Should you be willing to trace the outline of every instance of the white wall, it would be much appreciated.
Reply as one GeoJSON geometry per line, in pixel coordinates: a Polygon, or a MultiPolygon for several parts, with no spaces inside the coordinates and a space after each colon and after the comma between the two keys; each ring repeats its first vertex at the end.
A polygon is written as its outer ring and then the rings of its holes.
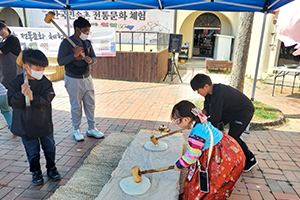
{"type": "MultiPolygon", "coordinates": [[[[271,67],[273,67],[276,59],[276,47],[275,49],[269,45],[277,42],[273,40],[273,35],[271,34],[274,30],[274,26],[273,21],[275,17],[276,16],[272,14],[268,14],[267,17],[265,27],[265,32],[263,36],[262,35],[263,40],[260,59],[258,72],[257,77],[259,79],[265,78],[266,75],[271,67]]],[[[246,75],[254,79],[256,66],[257,65],[259,46],[260,41],[264,14],[262,13],[255,13],[254,18],[251,37],[250,45],[247,64],[246,73],[246,75]]]]}
{"type": "Polygon", "coordinates": [[[23,8],[12,8],[0,7],[1,19],[2,20],[6,21],[6,23],[11,24],[14,26],[19,26],[19,19],[16,18],[16,16],[10,14],[14,14],[10,12],[9,13],[9,9],[11,9],[13,13],[14,10],[20,19],[21,19],[23,26],[25,26],[24,14],[23,13],[23,8]]]}

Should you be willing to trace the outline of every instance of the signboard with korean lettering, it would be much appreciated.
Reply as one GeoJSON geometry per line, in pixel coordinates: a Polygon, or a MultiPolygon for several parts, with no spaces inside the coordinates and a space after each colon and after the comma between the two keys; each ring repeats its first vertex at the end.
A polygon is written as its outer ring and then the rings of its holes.
{"type": "Polygon", "coordinates": [[[96,56],[106,57],[111,56],[116,56],[116,33],[115,28],[93,28],[89,38],[92,42],[93,48],[95,52],[96,56]]]}
{"type": "MultiPolygon", "coordinates": [[[[70,28],[73,33],[73,23],[79,16],[83,17],[88,20],[91,24],[93,29],[99,27],[109,27],[116,28],[116,31],[124,31],[147,32],[152,32],[169,33],[173,32],[174,24],[174,10],[85,10],[69,10],[70,28]]],[[[52,27],[52,24],[47,24],[43,21],[46,14],[51,10],[35,9],[27,9],[26,13],[29,19],[30,27],[52,27]]],[[[52,10],[55,14],[54,21],[61,27],[67,27],[67,17],[66,10],[52,10]]]]}
{"type": "MultiPolygon", "coordinates": [[[[58,53],[59,46],[64,37],[56,28],[35,28],[25,27],[27,28],[21,27],[10,27],[12,32],[20,41],[22,49],[27,47],[40,50],[50,57],[56,57],[58,53]]],[[[115,28],[94,28],[93,32],[89,38],[91,40],[96,56],[116,56],[115,37],[115,28]]]]}

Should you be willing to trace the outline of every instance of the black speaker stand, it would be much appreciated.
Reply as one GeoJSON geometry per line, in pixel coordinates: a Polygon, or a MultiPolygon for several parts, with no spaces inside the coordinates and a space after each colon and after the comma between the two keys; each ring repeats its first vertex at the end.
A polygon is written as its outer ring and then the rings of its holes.
{"type": "MultiPolygon", "coordinates": [[[[169,74],[170,78],[170,85],[173,80],[173,75],[176,75],[176,71],[178,76],[182,84],[183,82],[180,75],[178,68],[175,61],[175,52],[172,52],[173,56],[172,56],[171,71],[169,71],[169,67],[168,66],[168,71],[165,76],[163,80],[164,82],[166,78],[169,74]],[[176,70],[175,74],[174,71],[174,70],[176,70]]],[[[176,76],[175,77],[176,79],[176,76]]]]}

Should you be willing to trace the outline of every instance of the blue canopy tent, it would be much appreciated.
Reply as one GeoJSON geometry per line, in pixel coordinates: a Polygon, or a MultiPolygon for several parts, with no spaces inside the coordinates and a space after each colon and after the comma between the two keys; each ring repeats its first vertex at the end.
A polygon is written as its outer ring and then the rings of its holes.
{"type": "Polygon", "coordinates": [[[194,0],[0,0],[0,6],[7,7],[37,8],[52,9],[62,9],[85,10],[95,10],[99,9],[104,10],[129,9],[173,9],[192,10],[212,11],[216,11],[245,12],[271,12],[293,0],[268,0],[264,1],[260,0],[194,0]]]}
{"type": "Polygon", "coordinates": [[[45,9],[90,10],[106,10],[129,9],[170,9],[193,10],[210,11],[233,12],[263,12],[264,16],[259,47],[252,91],[251,99],[253,102],[254,97],[260,58],[262,46],[262,42],[264,33],[267,13],[271,12],[294,0],[221,0],[0,0],[0,6],[5,7],[39,8],[45,9]]]}

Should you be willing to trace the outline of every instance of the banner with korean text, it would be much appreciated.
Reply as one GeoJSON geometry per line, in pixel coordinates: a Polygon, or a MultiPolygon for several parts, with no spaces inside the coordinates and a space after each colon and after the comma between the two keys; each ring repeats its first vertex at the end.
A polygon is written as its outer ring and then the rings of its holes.
{"type": "MultiPolygon", "coordinates": [[[[15,27],[10,27],[12,32],[20,41],[22,49],[27,47],[40,50],[48,56],[51,57],[57,57],[59,47],[61,42],[64,38],[63,34],[59,32],[56,28],[47,28],[15,27]]],[[[97,57],[103,57],[116,56],[116,33],[115,28],[93,28],[92,33],[88,39],[92,41],[93,48],[97,57]]]]}
{"type": "MultiPolygon", "coordinates": [[[[73,32],[73,25],[74,21],[80,16],[88,20],[91,24],[91,29],[97,28],[106,27],[116,28],[116,31],[124,31],[147,32],[151,32],[170,33],[174,31],[174,15],[175,11],[171,10],[166,10],[161,10],[69,10],[70,32],[73,32]]],[[[44,21],[45,15],[51,10],[39,9],[26,9],[26,13],[28,18],[28,23],[30,27],[43,27],[47,28],[52,27],[54,25],[45,23],[44,21]]],[[[55,15],[53,20],[62,28],[67,28],[67,10],[52,10],[55,14],[55,15]]]]}

